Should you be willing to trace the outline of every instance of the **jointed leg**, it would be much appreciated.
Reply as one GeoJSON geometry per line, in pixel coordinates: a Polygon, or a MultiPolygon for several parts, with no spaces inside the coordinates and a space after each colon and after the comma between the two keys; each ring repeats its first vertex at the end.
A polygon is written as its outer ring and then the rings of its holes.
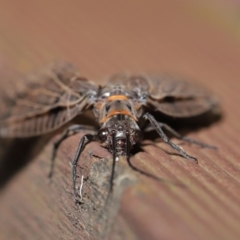
{"type": "Polygon", "coordinates": [[[50,171],[48,177],[51,178],[53,173],[55,157],[56,157],[56,153],[59,146],[63,140],[64,140],[71,135],[73,135],[82,131],[83,130],[88,130],[93,131],[94,129],[94,128],[90,126],[80,125],[72,125],[64,131],[58,139],[54,142],[53,147],[51,159],[51,166],[50,171]]]}
{"type": "Polygon", "coordinates": [[[92,141],[96,139],[96,135],[88,134],[87,134],[83,136],[80,141],[78,147],[74,160],[72,162],[72,171],[73,183],[74,197],[74,201],[77,202],[77,198],[76,181],[76,169],[79,158],[86,144],[87,144],[92,141]]]}
{"type": "Polygon", "coordinates": [[[189,155],[185,152],[177,145],[170,141],[170,140],[163,131],[161,127],[162,127],[155,119],[151,114],[147,113],[142,116],[149,121],[154,127],[164,142],[171,146],[172,148],[176,150],[184,157],[190,160],[192,160],[196,162],[196,163],[198,162],[196,158],[189,155]]]}
{"type": "Polygon", "coordinates": [[[158,123],[160,127],[160,128],[164,128],[174,136],[177,138],[190,143],[198,145],[202,147],[212,148],[213,149],[218,149],[214,146],[212,146],[195,140],[187,137],[185,137],[180,134],[173,129],[171,127],[164,123],[158,122],[158,123]]]}

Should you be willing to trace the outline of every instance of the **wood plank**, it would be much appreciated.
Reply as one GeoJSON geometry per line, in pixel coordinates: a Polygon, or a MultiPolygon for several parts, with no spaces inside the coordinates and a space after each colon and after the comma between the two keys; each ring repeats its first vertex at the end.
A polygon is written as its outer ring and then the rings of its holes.
{"type": "Polygon", "coordinates": [[[111,197],[107,200],[112,159],[110,153],[94,141],[85,148],[78,171],[87,178],[84,182],[83,190],[84,205],[75,205],[73,201],[70,162],[73,158],[82,133],[70,137],[62,143],[57,154],[56,164],[51,182],[47,177],[49,170],[52,145],[58,134],[37,139],[6,141],[1,140],[0,157],[1,188],[0,203],[0,239],[97,239],[101,237],[107,239],[240,239],[240,198],[238,193],[240,178],[239,124],[240,112],[239,108],[240,70],[239,66],[240,50],[238,31],[234,28],[240,21],[231,17],[233,25],[229,25],[228,16],[233,16],[234,12],[230,6],[224,15],[213,15],[222,21],[214,21],[204,14],[203,7],[211,13],[211,5],[201,5],[201,12],[197,2],[171,0],[167,1],[124,1],[114,2],[107,0],[97,3],[82,1],[32,1],[28,0],[16,1],[1,0],[0,13],[0,89],[13,94],[15,88],[24,89],[26,80],[21,76],[56,59],[69,60],[79,67],[83,76],[102,84],[107,75],[120,71],[143,72],[160,72],[164,71],[183,74],[208,88],[220,98],[223,115],[221,120],[211,125],[195,130],[188,126],[187,136],[218,147],[218,151],[181,143],[175,139],[188,153],[198,158],[198,165],[185,160],[160,141],[149,139],[144,140],[141,151],[134,154],[131,159],[132,164],[137,168],[158,178],[149,177],[131,169],[123,159],[117,163],[114,191],[111,197]]]}

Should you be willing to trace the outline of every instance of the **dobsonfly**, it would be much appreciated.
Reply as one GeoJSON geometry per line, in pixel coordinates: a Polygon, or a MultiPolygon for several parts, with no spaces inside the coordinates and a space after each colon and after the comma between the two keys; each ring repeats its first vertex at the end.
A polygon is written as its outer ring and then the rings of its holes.
{"type": "MultiPolygon", "coordinates": [[[[106,84],[102,86],[97,86],[92,82],[83,77],[78,73],[77,69],[70,64],[65,62],[59,62],[53,64],[34,77],[41,82],[32,86],[29,91],[15,99],[13,106],[4,113],[0,115],[0,137],[5,138],[21,138],[37,136],[49,133],[61,127],[69,122],[77,116],[89,109],[93,109],[93,114],[100,126],[99,130],[96,134],[91,133],[85,134],[81,139],[78,146],[75,157],[72,162],[72,169],[74,200],[78,199],[76,187],[76,168],[81,154],[86,144],[92,141],[100,141],[103,147],[107,148],[112,153],[113,159],[111,178],[111,183],[113,180],[115,163],[119,156],[125,156],[129,162],[131,148],[135,144],[139,144],[143,138],[141,127],[143,122],[148,121],[157,132],[163,141],[169,145],[185,158],[197,162],[196,158],[187,154],[184,150],[170,140],[162,129],[165,129],[178,139],[205,147],[216,148],[211,146],[183,136],[178,133],[165,123],[158,122],[154,116],[155,112],[160,112],[165,115],[177,118],[188,118],[200,115],[212,111],[218,104],[218,100],[201,87],[197,87],[181,79],[175,77],[164,75],[147,75],[143,74],[133,75],[126,73],[121,73],[110,76],[106,84]]],[[[54,147],[52,159],[52,167],[57,148],[62,141],[68,136],[69,132],[75,133],[84,128],[83,125],[72,125],[64,131],[58,140],[54,143],[54,147]]]]}

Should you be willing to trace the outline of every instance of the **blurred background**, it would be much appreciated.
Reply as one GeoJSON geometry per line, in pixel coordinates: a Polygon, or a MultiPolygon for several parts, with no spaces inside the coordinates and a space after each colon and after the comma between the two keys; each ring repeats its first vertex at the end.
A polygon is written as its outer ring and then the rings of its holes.
{"type": "MultiPolygon", "coordinates": [[[[168,72],[186,75],[195,82],[201,83],[219,97],[224,114],[223,120],[207,129],[191,136],[220,147],[220,153],[206,152],[207,161],[202,163],[199,170],[182,162],[178,166],[165,163],[165,168],[177,174],[177,167],[183,169],[182,176],[193,188],[191,198],[182,190],[166,190],[165,197],[160,196],[159,208],[153,208],[149,210],[160,214],[152,218],[155,225],[146,220],[141,222],[136,210],[131,212],[128,206],[127,200],[123,197],[118,218],[119,226],[112,233],[113,239],[121,239],[122,233],[126,233],[125,239],[240,239],[240,211],[239,207],[240,199],[238,195],[240,176],[240,171],[238,138],[240,112],[239,108],[240,70],[240,2],[236,0],[203,0],[199,1],[181,0],[129,0],[115,1],[47,0],[38,1],[28,0],[0,0],[0,90],[12,93],[13,89],[24,88],[24,80],[23,75],[56,60],[67,60],[79,67],[81,74],[101,84],[108,75],[120,71],[143,72],[168,72]],[[172,191],[181,199],[180,203],[167,203],[172,196],[172,191]],[[188,208],[198,197],[200,202],[188,208]],[[163,214],[163,209],[168,209],[163,214]]],[[[35,169],[40,168],[45,170],[38,176],[44,179],[46,175],[47,163],[51,145],[42,156],[19,172],[8,184],[1,188],[0,203],[0,239],[75,239],[82,234],[84,228],[81,221],[74,225],[71,209],[64,212],[62,202],[50,213],[44,210],[44,201],[48,202],[47,207],[51,208],[51,202],[55,200],[47,186],[44,190],[50,195],[43,197],[45,191],[41,190],[42,202],[35,205],[35,199],[31,204],[31,194],[37,194],[43,187],[40,180],[36,183],[34,179],[35,169]],[[39,217],[39,209],[44,212],[39,217]]],[[[88,232],[87,236],[92,239],[92,235],[88,232]]],[[[3,144],[0,151],[5,151],[3,144]]],[[[193,153],[198,154],[199,148],[193,153]]],[[[144,202],[138,206],[143,207],[144,202]]]]}
{"type": "MultiPolygon", "coordinates": [[[[123,1],[115,3],[108,1],[102,1],[98,4],[84,1],[56,1],[1,1],[1,49],[1,61],[7,61],[19,70],[26,72],[52,60],[59,59],[69,60],[79,66],[84,74],[90,78],[98,79],[113,72],[121,70],[142,71],[157,70],[181,72],[202,79],[210,78],[214,72],[225,71],[219,68],[219,64],[230,65],[232,70],[236,67],[239,48],[240,29],[239,24],[239,1],[175,1],[171,1],[123,1]],[[205,74],[202,78],[199,74],[205,74]]],[[[227,78],[232,74],[228,72],[227,78]]]]}

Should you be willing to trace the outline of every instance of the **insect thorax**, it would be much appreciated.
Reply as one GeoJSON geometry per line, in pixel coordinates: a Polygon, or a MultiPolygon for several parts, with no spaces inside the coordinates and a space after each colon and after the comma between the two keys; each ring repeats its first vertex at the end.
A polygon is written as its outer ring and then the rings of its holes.
{"type": "Polygon", "coordinates": [[[117,85],[118,86],[112,86],[112,90],[110,86],[106,87],[102,89],[94,105],[94,114],[98,121],[101,125],[105,123],[108,119],[115,115],[124,115],[128,116],[134,120],[135,121],[137,121],[142,114],[142,107],[143,103],[140,100],[138,96],[135,92],[124,89],[117,85]]]}

